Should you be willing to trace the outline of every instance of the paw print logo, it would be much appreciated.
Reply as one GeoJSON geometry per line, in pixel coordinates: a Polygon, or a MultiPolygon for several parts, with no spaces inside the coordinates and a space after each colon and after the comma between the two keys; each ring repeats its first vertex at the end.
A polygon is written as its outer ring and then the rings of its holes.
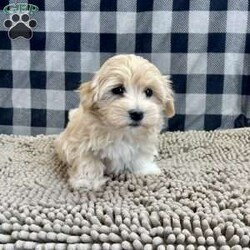
{"type": "Polygon", "coordinates": [[[35,28],[37,24],[36,20],[34,19],[30,19],[29,15],[27,14],[20,15],[16,14],[15,14],[9,19],[5,20],[4,25],[7,28],[9,28],[8,35],[10,39],[15,39],[19,37],[22,37],[27,39],[31,39],[33,35],[32,27],[33,28],[35,28]]]}

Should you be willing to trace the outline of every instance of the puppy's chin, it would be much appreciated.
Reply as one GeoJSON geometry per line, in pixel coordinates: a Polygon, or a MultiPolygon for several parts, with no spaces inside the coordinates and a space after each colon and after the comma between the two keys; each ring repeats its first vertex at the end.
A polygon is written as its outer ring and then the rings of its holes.
{"type": "Polygon", "coordinates": [[[160,130],[159,129],[159,124],[148,124],[141,122],[137,122],[127,121],[123,123],[119,122],[120,123],[114,123],[111,121],[107,122],[106,121],[105,125],[109,130],[114,131],[119,131],[122,133],[130,133],[134,134],[134,133],[139,135],[140,134],[150,133],[150,131],[160,130]]]}

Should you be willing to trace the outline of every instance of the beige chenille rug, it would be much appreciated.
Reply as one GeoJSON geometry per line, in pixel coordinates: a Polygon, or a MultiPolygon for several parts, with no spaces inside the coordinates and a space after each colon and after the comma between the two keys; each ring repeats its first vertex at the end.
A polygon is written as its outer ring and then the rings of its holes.
{"type": "Polygon", "coordinates": [[[20,137],[0,135],[0,249],[105,249],[117,250],[122,249],[147,249],[169,250],[216,249],[227,250],[250,249],[250,128],[213,132],[189,132],[167,133],[160,136],[159,155],[158,162],[164,172],[159,176],[136,177],[131,174],[125,174],[118,177],[112,177],[103,190],[97,193],[72,192],[67,183],[67,176],[65,168],[56,157],[53,146],[54,136],[20,137]]]}

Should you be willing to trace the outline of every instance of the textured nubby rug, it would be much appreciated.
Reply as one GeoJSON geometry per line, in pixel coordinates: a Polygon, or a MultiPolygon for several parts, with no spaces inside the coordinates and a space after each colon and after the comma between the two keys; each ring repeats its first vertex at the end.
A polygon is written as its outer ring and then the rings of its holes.
{"type": "Polygon", "coordinates": [[[131,174],[124,174],[117,177],[111,177],[106,186],[99,193],[71,191],[67,183],[67,176],[65,166],[60,163],[55,154],[53,144],[54,136],[22,137],[0,135],[0,249],[81,249],[85,250],[110,249],[114,250],[123,249],[156,249],[160,250],[167,249],[187,250],[218,249],[224,250],[231,249],[249,249],[250,243],[250,128],[212,132],[185,132],[167,133],[160,136],[159,153],[158,161],[163,173],[159,176],[136,177],[131,174]]]}

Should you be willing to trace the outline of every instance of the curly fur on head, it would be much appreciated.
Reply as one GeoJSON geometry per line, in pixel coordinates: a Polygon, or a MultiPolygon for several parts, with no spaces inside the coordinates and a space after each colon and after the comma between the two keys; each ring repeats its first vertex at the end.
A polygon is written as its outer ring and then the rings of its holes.
{"type": "Polygon", "coordinates": [[[157,152],[157,138],[163,123],[163,112],[164,110],[169,118],[175,114],[173,98],[173,93],[168,78],[163,76],[157,68],[147,60],[141,57],[133,55],[119,55],[113,57],[106,61],[90,82],[84,83],[80,86],[79,90],[81,99],[79,107],[71,111],[69,115],[69,122],[66,128],[58,137],[55,142],[56,149],[59,156],[68,166],[69,180],[72,187],[76,189],[83,188],[97,190],[107,181],[103,174],[115,173],[119,173],[126,170],[139,174],[159,174],[160,170],[154,162],[154,156],[157,152]]]}

